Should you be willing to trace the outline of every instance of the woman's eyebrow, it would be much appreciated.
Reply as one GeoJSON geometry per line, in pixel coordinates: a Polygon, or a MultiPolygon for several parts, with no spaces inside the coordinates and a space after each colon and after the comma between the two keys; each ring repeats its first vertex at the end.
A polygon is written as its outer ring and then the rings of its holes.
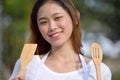
{"type": "MultiPolygon", "coordinates": [[[[38,21],[46,19],[46,17],[40,17],[38,20],[38,21]]],[[[51,16],[59,15],[57,14],[63,14],[61,13],[55,13],[51,16]]]]}
{"type": "Polygon", "coordinates": [[[51,16],[59,15],[57,14],[63,14],[61,13],[55,13],[51,16]]]}

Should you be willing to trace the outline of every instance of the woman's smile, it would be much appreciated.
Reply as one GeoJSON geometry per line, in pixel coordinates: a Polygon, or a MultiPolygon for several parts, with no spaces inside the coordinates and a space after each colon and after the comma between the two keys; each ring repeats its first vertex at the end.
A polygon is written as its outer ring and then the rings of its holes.
{"type": "Polygon", "coordinates": [[[58,33],[55,33],[51,35],[49,35],[51,39],[53,39],[54,40],[59,39],[59,38],[61,34],[61,32],[56,32],[58,33]]]}
{"type": "Polygon", "coordinates": [[[54,40],[58,40],[63,32],[64,31],[60,31],[58,32],[54,32],[49,34],[49,37],[54,40]]]}

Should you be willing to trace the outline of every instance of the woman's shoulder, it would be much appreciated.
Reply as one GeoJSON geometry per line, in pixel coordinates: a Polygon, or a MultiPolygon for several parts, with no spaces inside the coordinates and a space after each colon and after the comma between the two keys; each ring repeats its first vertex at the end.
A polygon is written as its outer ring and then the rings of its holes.
{"type": "Polygon", "coordinates": [[[42,60],[41,59],[39,55],[38,55],[34,55],[31,61],[29,62],[31,63],[35,63],[33,64],[38,63],[42,60]]]}
{"type": "Polygon", "coordinates": [[[35,61],[33,60],[37,61],[35,60],[40,61],[41,61],[44,56],[45,55],[34,55],[31,61],[35,61]]]}
{"type": "Polygon", "coordinates": [[[27,67],[26,71],[32,72],[34,68],[35,71],[37,68],[38,65],[39,67],[41,60],[39,56],[40,55],[34,55],[32,59],[27,66],[27,67]]]}
{"type": "MultiPolygon", "coordinates": [[[[110,69],[108,65],[103,62],[102,62],[100,66],[100,70],[102,75],[110,75],[111,77],[111,73],[112,74],[110,69]]],[[[94,71],[95,73],[96,71],[95,65],[92,59],[87,65],[92,75],[94,71]]]]}
{"type": "MultiPolygon", "coordinates": [[[[86,61],[87,65],[93,67],[94,66],[95,67],[94,63],[92,59],[87,57],[84,57],[85,61],[86,61]]],[[[101,64],[101,68],[109,68],[103,61],[101,64]]]]}
{"type": "MultiPolygon", "coordinates": [[[[111,80],[112,74],[110,69],[106,64],[102,62],[101,65],[100,70],[102,79],[107,80],[111,80]]],[[[95,77],[96,75],[96,70],[93,60],[92,60],[88,63],[89,75],[91,75],[91,77],[95,77]]]]}
{"type": "Polygon", "coordinates": [[[42,59],[44,56],[45,55],[34,55],[31,61],[30,60],[30,64],[39,64],[42,59]]]}
{"type": "MultiPolygon", "coordinates": [[[[101,66],[101,69],[105,69],[109,68],[108,65],[103,62],[102,62],[100,66],[101,66]]],[[[88,66],[94,67],[95,69],[95,65],[93,60],[90,60],[88,64],[88,66]]]]}
{"type": "MultiPolygon", "coordinates": [[[[94,67],[93,66],[95,67],[94,61],[92,60],[90,60],[88,64],[88,66],[94,67]]],[[[101,68],[105,69],[106,68],[110,68],[106,65],[108,64],[105,64],[103,61],[101,64],[101,68]]]]}
{"type": "MultiPolygon", "coordinates": [[[[31,61],[38,60],[39,60],[39,55],[35,55],[33,56],[31,61]]],[[[20,64],[20,58],[18,58],[16,62],[16,64],[20,64]]]]}
{"type": "MultiPolygon", "coordinates": [[[[87,65],[90,69],[92,72],[96,71],[95,65],[92,59],[87,57],[84,57],[85,61],[86,61],[87,65]]],[[[105,73],[111,73],[109,66],[103,62],[101,64],[101,72],[105,72],[103,73],[107,72],[105,73]]]]}

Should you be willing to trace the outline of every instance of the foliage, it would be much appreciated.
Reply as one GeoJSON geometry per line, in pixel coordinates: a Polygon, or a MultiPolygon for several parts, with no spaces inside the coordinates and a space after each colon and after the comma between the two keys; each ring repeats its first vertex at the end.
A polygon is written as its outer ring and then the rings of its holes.
{"type": "MultiPolygon", "coordinates": [[[[120,26],[119,28],[120,22],[119,23],[120,17],[120,8],[119,3],[120,5],[120,0],[73,0],[75,3],[77,7],[81,14],[81,19],[83,27],[87,30],[90,31],[94,28],[94,26],[92,23],[96,22],[100,23],[100,27],[102,28],[102,30],[100,29],[98,30],[105,33],[111,40],[116,41],[120,39],[120,26]]],[[[96,27],[99,26],[99,24],[97,24],[96,26],[95,24],[96,27]]]]}
{"type": "Polygon", "coordinates": [[[6,17],[8,21],[5,22],[12,22],[8,24],[10,25],[5,25],[4,31],[3,36],[4,34],[3,39],[4,43],[3,58],[4,63],[10,68],[12,69],[15,63],[15,62],[18,58],[21,52],[23,45],[25,41],[25,37],[26,31],[29,25],[29,20],[30,12],[34,2],[34,0],[33,1],[31,0],[32,1],[26,0],[4,0],[3,4],[4,8],[3,13],[5,19],[6,17]]]}
{"type": "Polygon", "coordinates": [[[112,80],[120,80],[120,73],[116,73],[114,74],[113,75],[112,80]]]}

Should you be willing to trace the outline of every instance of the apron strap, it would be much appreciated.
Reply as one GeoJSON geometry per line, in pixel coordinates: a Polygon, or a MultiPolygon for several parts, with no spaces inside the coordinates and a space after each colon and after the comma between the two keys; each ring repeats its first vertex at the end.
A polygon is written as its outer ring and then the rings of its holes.
{"type": "MultiPolygon", "coordinates": [[[[40,70],[45,61],[49,54],[49,52],[41,59],[40,64],[40,66],[38,66],[38,70],[35,72],[38,73],[36,72],[40,70]]],[[[40,74],[35,74],[34,74],[33,78],[35,78],[31,80],[37,80],[37,79],[39,75],[40,74]]]]}
{"type": "Polygon", "coordinates": [[[88,71],[87,64],[82,55],[79,55],[80,57],[83,68],[84,72],[84,80],[88,80],[88,71]]]}

